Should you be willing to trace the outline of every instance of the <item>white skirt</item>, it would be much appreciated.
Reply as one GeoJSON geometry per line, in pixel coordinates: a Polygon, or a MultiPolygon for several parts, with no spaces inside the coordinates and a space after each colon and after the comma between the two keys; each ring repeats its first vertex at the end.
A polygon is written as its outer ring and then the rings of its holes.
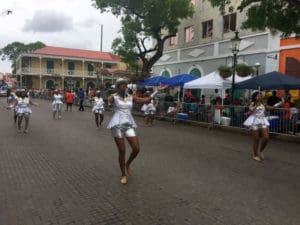
{"type": "Polygon", "coordinates": [[[262,117],[258,118],[252,115],[251,115],[244,121],[243,125],[247,127],[257,126],[258,125],[262,125],[269,126],[270,124],[268,120],[267,121],[266,117],[262,117]]]}
{"type": "Polygon", "coordinates": [[[92,109],[93,114],[94,113],[103,114],[104,110],[104,108],[102,107],[100,108],[96,106],[95,105],[92,109]]]}
{"type": "Polygon", "coordinates": [[[30,114],[28,115],[32,114],[32,110],[28,107],[24,108],[17,108],[16,113],[17,115],[30,114]]]}

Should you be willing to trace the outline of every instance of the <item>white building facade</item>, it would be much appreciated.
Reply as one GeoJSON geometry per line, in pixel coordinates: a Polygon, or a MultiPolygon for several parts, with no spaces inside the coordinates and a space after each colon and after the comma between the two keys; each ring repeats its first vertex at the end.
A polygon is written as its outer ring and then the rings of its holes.
{"type": "Polygon", "coordinates": [[[275,70],[278,70],[278,65],[280,46],[280,34],[273,35],[268,31],[259,31],[243,30],[240,28],[242,23],[246,18],[245,10],[241,13],[236,9],[241,1],[233,0],[232,4],[236,7],[230,14],[221,15],[218,8],[212,8],[209,1],[197,0],[192,1],[195,7],[195,12],[193,17],[182,21],[181,25],[179,26],[177,36],[171,39],[165,43],[163,55],[158,62],[153,66],[153,75],[162,75],[167,77],[171,77],[180,74],[187,73],[195,75],[199,77],[203,76],[217,70],[219,66],[224,65],[231,66],[233,59],[233,54],[231,50],[231,38],[235,37],[234,31],[239,30],[239,36],[242,40],[240,46],[240,50],[238,54],[237,62],[253,66],[258,62],[260,65],[258,73],[261,74],[275,70]]]}

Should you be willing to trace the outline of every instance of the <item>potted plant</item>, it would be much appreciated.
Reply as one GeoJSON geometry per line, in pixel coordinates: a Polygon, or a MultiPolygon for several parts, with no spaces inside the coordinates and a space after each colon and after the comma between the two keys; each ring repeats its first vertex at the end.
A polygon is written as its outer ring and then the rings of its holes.
{"type": "Polygon", "coordinates": [[[232,71],[231,67],[225,66],[224,65],[219,67],[218,66],[218,70],[221,77],[226,78],[231,76],[232,72],[232,71]]]}
{"type": "Polygon", "coordinates": [[[254,71],[252,67],[245,64],[237,64],[236,67],[236,71],[239,76],[243,77],[250,76],[248,75],[253,74],[254,71]]]}

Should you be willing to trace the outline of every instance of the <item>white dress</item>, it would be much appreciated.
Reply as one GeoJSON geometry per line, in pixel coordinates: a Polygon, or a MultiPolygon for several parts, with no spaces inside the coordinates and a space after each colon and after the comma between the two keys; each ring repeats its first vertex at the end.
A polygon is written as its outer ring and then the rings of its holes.
{"type": "Polygon", "coordinates": [[[102,98],[95,97],[94,100],[94,104],[92,110],[92,112],[96,113],[97,112],[101,114],[103,113],[104,109],[104,102],[102,98]]]}
{"type": "Polygon", "coordinates": [[[17,98],[17,102],[16,111],[17,115],[28,114],[32,114],[32,111],[29,106],[30,106],[30,101],[28,97],[24,97],[26,98],[17,98]]]}
{"type": "Polygon", "coordinates": [[[56,104],[62,105],[63,104],[62,99],[63,101],[63,96],[59,94],[54,94],[53,97],[54,99],[52,103],[53,109],[54,110],[56,110],[55,105],[56,107],[56,104]]]}
{"type": "Polygon", "coordinates": [[[156,109],[154,105],[154,103],[152,99],[151,102],[147,104],[144,104],[141,110],[144,111],[144,112],[146,115],[151,114],[153,115],[155,113],[156,109]]]}
{"type": "Polygon", "coordinates": [[[108,129],[112,128],[116,126],[120,126],[123,124],[130,124],[133,128],[137,127],[132,115],[131,112],[133,105],[133,96],[131,95],[127,95],[124,99],[118,95],[113,95],[114,101],[114,113],[107,127],[108,129]]]}
{"type": "Polygon", "coordinates": [[[267,126],[267,128],[270,124],[265,115],[265,108],[263,104],[260,105],[256,107],[255,107],[252,113],[244,122],[244,126],[252,128],[250,127],[254,126],[267,126]]]}

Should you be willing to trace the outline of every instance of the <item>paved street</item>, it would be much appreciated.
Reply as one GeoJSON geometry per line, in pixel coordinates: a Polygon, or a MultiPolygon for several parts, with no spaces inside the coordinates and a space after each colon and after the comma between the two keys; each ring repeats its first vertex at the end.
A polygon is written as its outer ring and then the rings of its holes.
{"type": "MultiPolygon", "coordinates": [[[[18,134],[12,118],[12,112],[4,108],[6,98],[1,98],[0,121],[1,126],[0,167],[0,225],[300,225],[300,144],[271,139],[266,151],[266,159],[262,164],[251,160],[251,136],[217,129],[209,130],[205,128],[180,123],[175,125],[169,122],[155,121],[154,127],[146,127],[142,118],[136,118],[139,127],[138,132],[141,148],[140,154],[132,166],[134,174],[126,186],[120,185],[120,173],[117,158],[117,150],[109,131],[105,127],[96,131],[92,114],[88,108],[83,112],[78,112],[78,107],[74,107],[72,112],[63,112],[62,120],[52,120],[50,101],[36,100],[40,105],[31,107],[33,111],[28,134],[18,134]]],[[[106,112],[104,127],[112,114],[106,112]]]]}

